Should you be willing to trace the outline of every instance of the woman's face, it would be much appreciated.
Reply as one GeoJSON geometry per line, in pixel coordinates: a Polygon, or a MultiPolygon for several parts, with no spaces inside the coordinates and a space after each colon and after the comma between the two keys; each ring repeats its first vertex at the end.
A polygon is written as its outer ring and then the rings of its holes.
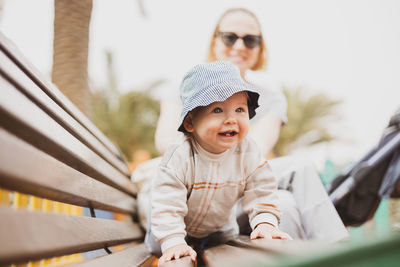
{"type": "MultiPolygon", "coordinates": [[[[215,39],[214,48],[214,52],[217,60],[224,60],[229,61],[239,67],[242,77],[244,77],[245,72],[253,67],[257,63],[260,50],[260,46],[258,45],[253,48],[247,48],[242,39],[237,39],[235,43],[231,46],[228,46],[224,44],[220,36],[217,35],[215,39]]],[[[224,32],[235,33],[237,36],[242,37],[248,35],[254,35],[258,36],[262,34],[257,23],[253,17],[246,13],[238,11],[238,12],[229,13],[220,21],[218,32],[224,32]]]]}

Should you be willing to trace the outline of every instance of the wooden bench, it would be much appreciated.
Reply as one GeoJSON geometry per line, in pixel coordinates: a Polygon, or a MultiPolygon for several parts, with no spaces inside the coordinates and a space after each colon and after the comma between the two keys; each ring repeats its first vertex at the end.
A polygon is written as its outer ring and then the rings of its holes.
{"type": "MultiPolygon", "coordinates": [[[[130,172],[119,150],[52,84],[33,67],[4,35],[0,33],[0,216],[0,266],[44,266],[48,265],[61,266],[72,264],[76,266],[155,266],[156,260],[149,253],[143,243],[143,232],[136,220],[136,189],[130,179],[130,172]],[[96,218],[99,210],[107,211],[117,215],[123,220],[96,218]],[[94,258],[85,252],[103,250],[103,255],[94,258]],[[91,212],[86,217],[81,214],[82,207],[91,212]]],[[[197,266],[246,266],[250,265],[287,266],[319,266],[347,264],[380,263],[397,264],[400,259],[400,236],[361,248],[340,249],[320,243],[299,241],[265,240],[250,241],[248,237],[241,236],[225,244],[206,249],[198,258],[197,266]]],[[[163,265],[166,266],[194,266],[188,256],[163,265]]]]}
{"type": "Polygon", "coordinates": [[[29,266],[39,266],[41,260],[56,257],[46,262],[54,263],[61,260],[61,256],[73,254],[102,249],[110,253],[95,259],[85,260],[87,254],[80,254],[80,266],[137,266],[147,261],[151,256],[142,242],[144,233],[136,222],[136,188],[130,180],[130,172],[120,152],[54,85],[49,82],[27,61],[10,40],[0,33],[0,196],[0,219],[0,266],[31,262],[29,266]],[[120,220],[96,218],[99,210],[117,214],[120,220]],[[89,216],[72,215],[82,213],[80,207],[87,208],[89,216]],[[117,252],[116,245],[123,249],[117,252]]]}

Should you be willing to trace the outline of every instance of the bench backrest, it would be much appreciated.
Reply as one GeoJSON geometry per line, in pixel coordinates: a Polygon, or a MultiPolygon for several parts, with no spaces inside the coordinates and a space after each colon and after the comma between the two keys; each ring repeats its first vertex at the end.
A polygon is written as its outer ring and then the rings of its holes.
{"type": "MultiPolygon", "coordinates": [[[[136,217],[135,186],[130,180],[130,172],[120,152],[85,115],[78,110],[61,92],[35,69],[6,37],[0,33],[0,198],[0,239],[2,246],[0,253],[0,265],[24,262],[88,251],[131,242],[143,238],[143,233],[139,226],[131,219],[136,217]],[[115,220],[95,218],[95,208],[126,215],[124,220],[115,220]],[[90,208],[92,217],[76,215],[76,206],[90,208]],[[52,212],[46,212],[46,206],[52,206],[52,212]]],[[[140,255],[139,262],[149,256],[143,245],[131,249],[138,251],[128,253],[140,255]]]]}

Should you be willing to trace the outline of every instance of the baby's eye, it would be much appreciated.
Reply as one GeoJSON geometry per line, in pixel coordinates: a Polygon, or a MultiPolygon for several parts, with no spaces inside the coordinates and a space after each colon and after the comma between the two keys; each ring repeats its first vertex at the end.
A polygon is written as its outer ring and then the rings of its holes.
{"type": "Polygon", "coordinates": [[[236,111],[237,112],[239,113],[244,112],[244,109],[240,107],[241,108],[237,108],[236,111]]]}
{"type": "Polygon", "coordinates": [[[222,109],[220,108],[215,108],[214,110],[213,108],[213,113],[222,113],[222,109]]]}

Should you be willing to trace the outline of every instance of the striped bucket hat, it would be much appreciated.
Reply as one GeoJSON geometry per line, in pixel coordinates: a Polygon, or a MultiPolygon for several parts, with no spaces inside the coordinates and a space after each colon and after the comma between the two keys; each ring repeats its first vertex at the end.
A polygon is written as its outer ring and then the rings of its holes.
{"type": "Polygon", "coordinates": [[[181,84],[180,90],[180,94],[183,108],[182,108],[179,131],[186,132],[183,125],[183,122],[188,112],[200,106],[206,106],[215,102],[222,102],[224,101],[236,93],[244,91],[248,92],[248,106],[250,119],[256,115],[255,109],[259,106],[258,103],[259,94],[257,89],[253,86],[243,81],[240,75],[240,72],[237,66],[229,62],[223,61],[216,61],[218,62],[206,63],[197,65],[190,69],[185,75],[181,84]]]}

